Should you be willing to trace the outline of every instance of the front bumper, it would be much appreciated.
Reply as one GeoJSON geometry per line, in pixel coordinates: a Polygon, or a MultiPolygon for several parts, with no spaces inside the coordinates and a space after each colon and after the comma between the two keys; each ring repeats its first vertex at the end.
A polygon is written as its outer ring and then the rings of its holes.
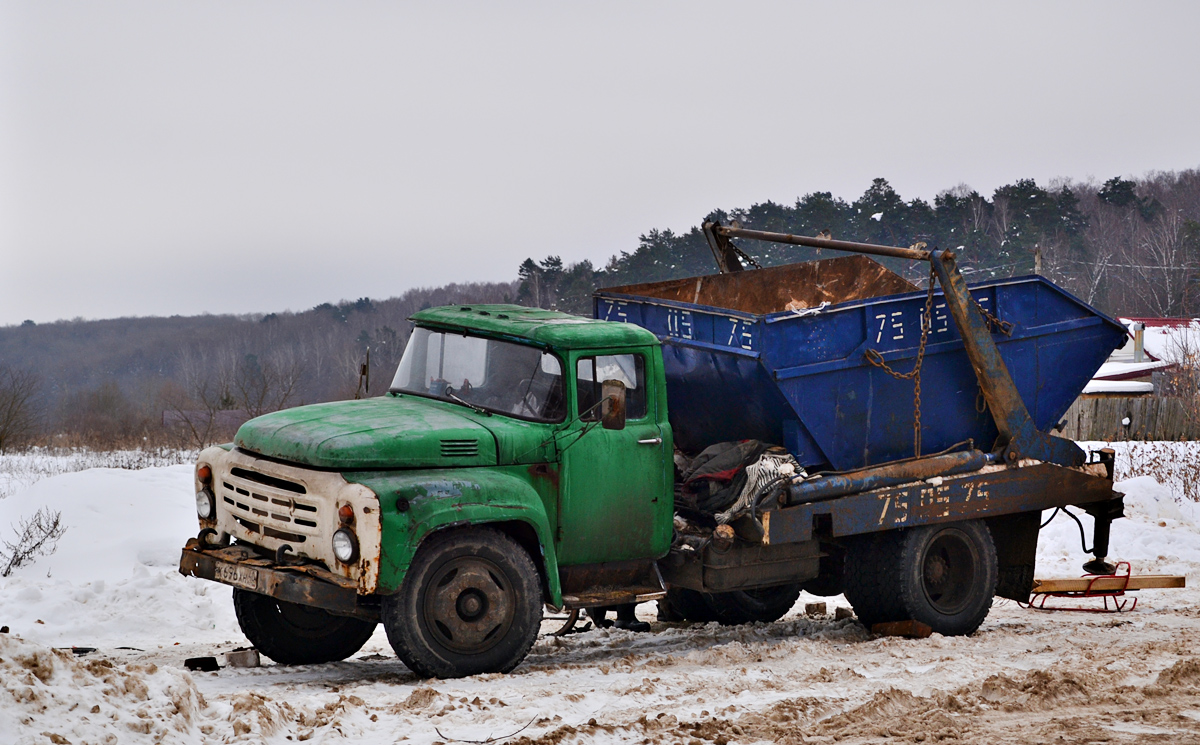
{"type": "Polygon", "coordinates": [[[179,568],[181,574],[210,580],[296,604],[323,609],[337,615],[354,617],[372,621],[379,621],[379,605],[370,598],[359,595],[354,581],[333,573],[318,565],[310,563],[278,564],[243,546],[217,547],[202,547],[197,538],[191,538],[182,551],[179,568]]]}

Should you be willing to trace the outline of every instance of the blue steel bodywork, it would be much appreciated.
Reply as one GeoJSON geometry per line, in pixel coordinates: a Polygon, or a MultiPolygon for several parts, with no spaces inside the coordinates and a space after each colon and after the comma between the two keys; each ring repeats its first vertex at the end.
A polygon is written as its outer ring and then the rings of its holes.
{"type": "MultiPolygon", "coordinates": [[[[831,305],[818,311],[750,314],[709,306],[598,290],[594,298],[594,314],[597,319],[634,323],[653,332],[663,343],[671,422],[678,446],[692,452],[715,442],[747,438],[783,443],[805,467],[861,468],[913,455],[913,382],[896,379],[866,361],[866,350],[877,350],[896,370],[908,372],[916,359],[926,298],[923,291],[831,305]]],[[[1010,336],[992,328],[991,336],[1037,431],[1046,431],[1056,424],[1100,365],[1127,338],[1124,327],[1043,278],[1032,276],[978,283],[969,292],[988,313],[1013,324],[1010,336]]],[[[998,430],[941,289],[934,296],[931,328],[922,373],[922,452],[937,452],[969,438],[987,450],[997,440],[998,430]]]]}

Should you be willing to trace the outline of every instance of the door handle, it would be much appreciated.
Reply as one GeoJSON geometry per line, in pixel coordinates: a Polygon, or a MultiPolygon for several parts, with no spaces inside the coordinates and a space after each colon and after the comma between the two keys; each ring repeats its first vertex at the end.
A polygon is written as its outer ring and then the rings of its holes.
{"type": "Polygon", "coordinates": [[[641,439],[637,440],[637,444],[648,445],[654,445],[661,444],[664,440],[660,437],[655,437],[653,438],[641,439]]]}

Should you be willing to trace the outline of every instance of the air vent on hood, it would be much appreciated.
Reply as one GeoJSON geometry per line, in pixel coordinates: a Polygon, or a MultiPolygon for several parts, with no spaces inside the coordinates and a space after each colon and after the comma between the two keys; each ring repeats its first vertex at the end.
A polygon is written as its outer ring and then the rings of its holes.
{"type": "Polygon", "coordinates": [[[441,442],[441,455],[444,457],[472,457],[478,455],[478,442],[474,440],[443,439],[441,442]]]}

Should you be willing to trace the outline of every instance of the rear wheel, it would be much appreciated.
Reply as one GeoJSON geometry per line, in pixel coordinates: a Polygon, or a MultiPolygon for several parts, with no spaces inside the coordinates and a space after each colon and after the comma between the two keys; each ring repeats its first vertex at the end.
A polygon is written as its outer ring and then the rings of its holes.
{"type": "Polygon", "coordinates": [[[997,581],[997,559],[991,535],[984,523],[974,520],[945,525],[925,526],[909,530],[875,534],[861,539],[847,553],[845,563],[845,593],[861,622],[869,627],[877,623],[913,619],[929,625],[935,632],[947,635],[965,635],[975,632],[989,612],[997,581]]]}
{"type": "Polygon", "coordinates": [[[235,588],[233,594],[235,613],[243,633],[256,649],[279,664],[314,664],[343,660],[360,650],[373,634],[376,624],[370,621],[334,615],[324,610],[283,601],[264,595],[235,588]]]}
{"type": "Polygon", "coordinates": [[[705,597],[702,593],[692,590],[681,588],[672,588],[667,591],[666,604],[671,618],[662,618],[662,613],[659,620],[683,620],[694,623],[705,623],[717,620],[716,616],[705,601],[705,597]]]}
{"type": "Polygon", "coordinates": [[[844,593],[844,553],[841,547],[823,544],[821,548],[825,554],[819,559],[819,573],[817,577],[805,581],[802,585],[802,589],[811,594],[822,597],[834,597],[844,593]]]}
{"type": "Polygon", "coordinates": [[[526,655],[537,637],[543,606],[538,571],[525,550],[509,536],[490,528],[437,534],[426,540],[417,552],[400,591],[383,599],[383,622],[390,642],[398,657],[417,674],[429,677],[449,678],[513,670],[526,655]]]}
{"type": "Polygon", "coordinates": [[[754,589],[703,595],[705,602],[716,620],[725,625],[736,625],[757,622],[773,622],[785,615],[795,604],[801,592],[801,585],[799,583],[754,589]]]}

